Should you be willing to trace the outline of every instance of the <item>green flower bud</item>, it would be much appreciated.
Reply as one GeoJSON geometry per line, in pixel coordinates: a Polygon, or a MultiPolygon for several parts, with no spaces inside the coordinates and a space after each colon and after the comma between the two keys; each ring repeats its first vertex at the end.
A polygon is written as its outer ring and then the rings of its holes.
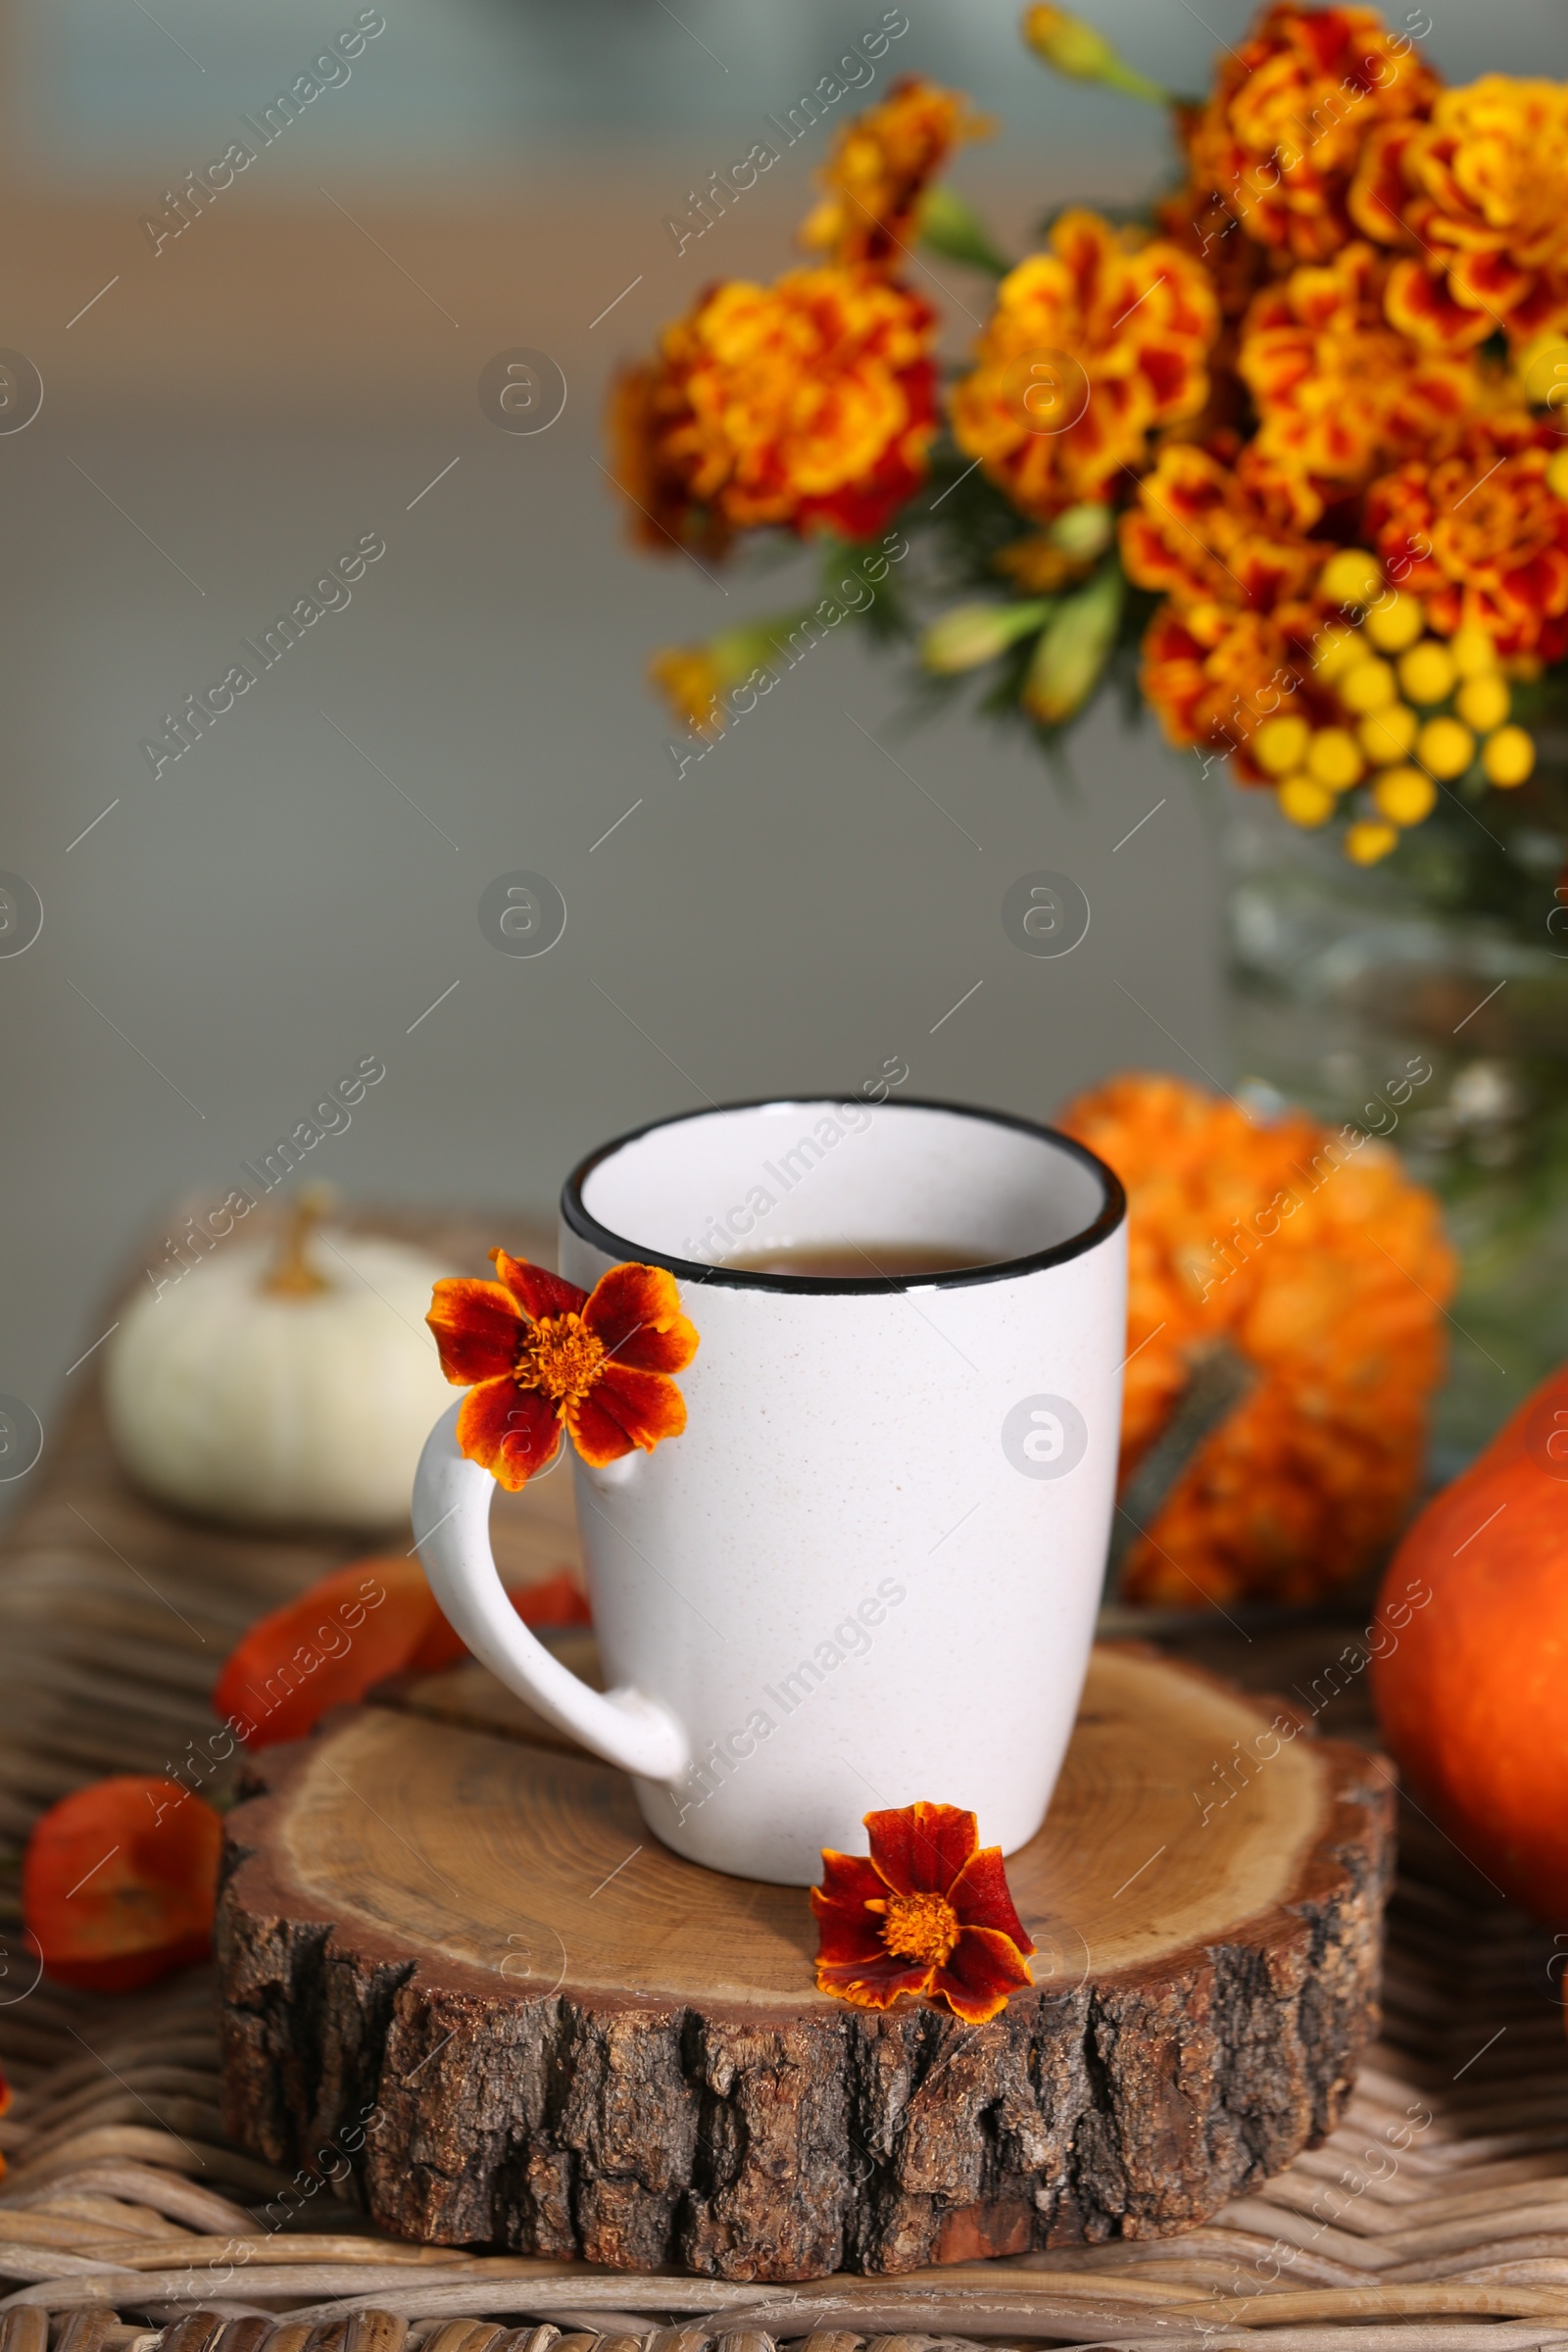
{"type": "Polygon", "coordinates": [[[1009,604],[993,604],[978,601],[956,607],[928,627],[920,642],[920,659],[927,669],[939,675],[959,673],[993,661],[1022,637],[1038,629],[1055,609],[1054,600],[1035,600],[1009,604]]]}
{"type": "Polygon", "coordinates": [[[1126,587],[1118,563],[1108,562],[1085,587],[1063,602],[1040,640],[1020,697],[1027,711],[1044,725],[1058,725],[1081,708],[1097,686],[1115,639],[1126,587]]]}
{"type": "Polygon", "coordinates": [[[1126,65],[1106,38],[1084,20],[1054,6],[1036,5],[1026,8],[1022,23],[1023,37],[1041,60],[1065,76],[1100,83],[1148,102],[1162,105],[1170,103],[1170,93],[1126,65]]]}

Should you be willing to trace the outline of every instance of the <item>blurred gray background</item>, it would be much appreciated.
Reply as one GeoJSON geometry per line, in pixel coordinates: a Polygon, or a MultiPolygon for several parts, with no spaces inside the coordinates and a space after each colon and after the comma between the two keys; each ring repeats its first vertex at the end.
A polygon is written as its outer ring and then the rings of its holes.
{"type": "MultiPolygon", "coordinates": [[[[901,733],[902,678],[852,641],[825,645],[680,781],[642,670],[652,650],[790,603],[795,579],[633,557],[600,464],[606,380],[712,276],[777,271],[845,104],[682,256],[663,222],[883,14],[866,0],[381,0],[387,30],[239,181],[156,255],[141,223],[360,11],[340,0],[13,0],[0,14],[6,304],[0,335],[43,373],[43,412],[0,446],[8,608],[1,860],[42,896],[45,927],[26,955],[0,960],[6,1214],[0,1233],[0,1384],[52,1422],[126,1254],[181,1193],[227,1186],[362,1055],[384,1059],[388,1076],[307,1165],[353,1197],[495,1205],[498,1218],[549,1210],[564,1170],[603,1136],[707,1099],[855,1086],[898,1054],[915,1090],[1038,1113],[1118,1066],[1228,1078],[1214,847],[1192,768],[1103,712],[1079,739],[1065,786],[1023,749],[960,719],[901,733]],[[388,552],[208,738],[155,782],[137,743],[366,531],[388,552]],[[1006,885],[1039,866],[1071,872],[1093,904],[1091,935],[1060,962],[1016,954],[999,920],[1006,885]],[[517,867],[547,873],[570,909],[561,946],[536,961],[497,954],[475,918],[484,885],[517,867]],[[515,345],[548,351],[569,386],[560,422],[532,438],[498,431],[476,398],[485,361],[515,345]]],[[[1051,77],[1020,50],[1013,0],[914,0],[869,96],[913,70],[965,86],[1000,123],[953,173],[1013,249],[1067,195],[1123,202],[1158,185],[1168,166],[1163,118],[1051,77]]],[[[1561,0],[1433,0],[1431,52],[1449,76],[1566,69],[1561,0]]],[[[1091,13],[1145,71],[1191,89],[1250,16],[1236,0],[1100,0],[1091,13]]],[[[927,283],[962,351],[986,289],[945,263],[927,283]]]]}

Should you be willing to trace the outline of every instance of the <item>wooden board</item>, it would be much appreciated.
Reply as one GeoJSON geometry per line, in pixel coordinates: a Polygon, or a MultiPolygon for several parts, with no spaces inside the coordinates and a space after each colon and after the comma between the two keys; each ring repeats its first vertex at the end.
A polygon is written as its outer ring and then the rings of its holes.
{"type": "Polygon", "coordinates": [[[266,1789],[231,1815],[220,1928],[225,2128],[244,2147],[280,2165],[340,2169],[330,2150],[371,2123],[354,2167],[372,2217],[398,2234],[648,2269],[673,2263],[734,2278],[791,2280],[847,2268],[881,2271],[1188,2228],[1333,2129],[1373,2027],[1393,1799],[1385,1771],[1355,1748],[1310,1740],[1298,1713],[1134,1647],[1097,1650],[1073,1742],[1047,1827],[1008,1866],[1019,1910],[1037,1942],[1036,1986],[984,2028],[913,2002],[884,2014],[852,2009],[812,1989],[813,1930],[804,1892],[713,1875],[673,1856],[647,1833],[622,1775],[552,1740],[470,1666],[404,1704],[348,1711],[313,1742],[257,1759],[266,1789]]]}

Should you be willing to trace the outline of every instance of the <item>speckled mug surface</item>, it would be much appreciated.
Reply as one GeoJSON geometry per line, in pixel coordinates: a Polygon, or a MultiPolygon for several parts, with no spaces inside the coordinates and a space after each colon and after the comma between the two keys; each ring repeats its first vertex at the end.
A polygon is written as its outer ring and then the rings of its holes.
{"type": "Polygon", "coordinates": [[[864,1849],[863,1814],[924,1798],[973,1809],[984,1840],[1012,1852],[1040,1828],[1070,1734],[1094,1631],[1113,1505],[1125,1337],[1126,1203],[1115,1175],[1079,1144],[1024,1119],[936,1102],[790,1100],[726,1106],[657,1123],[602,1147],[568,1178],[562,1199],[561,1272],[584,1288],[628,1259],[669,1268],[701,1343],[680,1382],[689,1414],[684,1435],[597,1471],[572,1458],[588,1580],[608,1690],[591,1690],[522,1626],[506,1598],[487,1540],[492,1477],[457,1450],[455,1403],[430,1435],[416,1482],[414,1515],[422,1559],[442,1608],[474,1654],[558,1727],[633,1775],[647,1825],[680,1855],[738,1876],[805,1886],[820,1876],[820,1848],[864,1849]],[[852,1248],[870,1251],[863,1280],[741,1270],[726,1255],[852,1248]],[[942,1244],[988,1260],[951,1273],[878,1276],[875,1251],[942,1244]]]}

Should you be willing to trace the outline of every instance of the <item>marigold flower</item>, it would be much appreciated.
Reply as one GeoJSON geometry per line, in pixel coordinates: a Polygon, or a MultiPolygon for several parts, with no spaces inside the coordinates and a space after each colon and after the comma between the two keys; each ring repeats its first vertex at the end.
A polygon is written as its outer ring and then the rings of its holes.
{"type": "Polygon", "coordinates": [[[718,713],[719,698],[728,680],[713,658],[710,642],[660,650],[649,661],[647,674],[650,681],[663,692],[675,719],[713,741],[723,732],[718,713]]]}
{"type": "MultiPolygon", "coordinates": [[[[1288,705],[1293,684],[1305,702],[1309,690],[1298,685],[1314,616],[1309,606],[1291,607],[1283,615],[1242,611],[1230,606],[1184,607],[1170,599],[1157,610],[1144,637],[1139,683],[1173,747],[1184,749],[1206,744],[1233,755],[1241,754],[1259,724],[1288,705]]],[[[1242,782],[1260,781],[1250,761],[1240,769],[1242,782]]]]}
{"type": "Polygon", "coordinates": [[[1317,514],[1349,490],[1359,489],[1393,458],[1452,448],[1479,392],[1475,362],[1461,355],[1428,351],[1387,322],[1382,303],[1390,263],[1363,240],[1356,240],[1323,266],[1300,266],[1257,295],[1243,325],[1236,367],[1252,397],[1259,420],[1254,446],[1260,458],[1305,478],[1317,514]]]}
{"type": "Polygon", "coordinates": [[[1462,627],[1482,629],[1503,656],[1532,656],[1553,663],[1568,650],[1568,505],[1547,485],[1547,470],[1561,440],[1549,424],[1523,412],[1475,419],[1464,430],[1457,451],[1431,459],[1413,457],[1373,483],[1366,497],[1366,516],[1374,544],[1390,564],[1398,562],[1408,589],[1423,599],[1432,627],[1447,637],[1462,627]]]}
{"type": "Polygon", "coordinates": [[[1245,452],[1238,466],[1229,466],[1213,453],[1191,443],[1173,442],[1162,450],[1155,467],[1140,484],[1136,503],[1121,519],[1119,532],[1123,563],[1135,585],[1171,594],[1186,606],[1218,602],[1264,612],[1309,592],[1329,551],[1308,539],[1288,505],[1291,488],[1245,452]]]}
{"type": "Polygon", "coordinates": [[[853,540],[875,535],[923,479],[937,426],[932,310],[920,298],[867,269],[824,268],[794,270],[767,288],[742,279],[719,284],[663,332],[657,358],[621,377],[612,409],[616,479],[637,512],[633,532],[654,553],[686,546],[721,555],[736,529],[776,525],[806,536],[826,531],[853,540]]]}
{"type": "Polygon", "coordinates": [[[221,1818],[209,1803],[181,1784],[156,1777],[119,1775],[72,1790],[38,1819],[29,1838],[22,1869],[22,1915],[51,1980],[100,1993],[128,1993],[207,1958],[210,1950],[222,1839],[221,1818]]]}
{"type": "Polygon", "coordinates": [[[809,1893],[818,1926],[817,1989],[858,2005],[884,2010],[905,1994],[932,1996],[967,2023],[984,2023],[1002,2011],[1012,1991],[1033,1983],[1026,1960],[1037,1949],[1018,1918],[1008,1889],[1000,1847],[980,1849],[975,1814],[949,1805],[920,1802],[864,1816],[870,1857],[854,1857],[823,1849],[824,1883],[809,1893]]]}
{"type": "Polygon", "coordinates": [[[1374,9],[1354,6],[1306,9],[1285,2],[1266,10],[1253,32],[1221,60],[1212,96],[1183,122],[1191,187],[1199,197],[1218,197],[1256,242],[1311,262],[1329,258],[1349,235],[1347,194],[1366,140],[1383,125],[1426,113],[1439,93],[1439,81],[1415,57],[1409,35],[1391,35],[1374,9]]]}
{"type": "Polygon", "coordinates": [[[1403,331],[1430,345],[1464,348],[1482,343],[1500,325],[1516,344],[1568,321],[1568,90],[1559,81],[1518,79],[1495,74],[1437,96],[1428,121],[1392,123],[1367,143],[1350,194],[1351,212],[1366,234],[1411,253],[1396,266],[1388,291],[1388,317],[1403,331]]]}
{"type": "Polygon", "coordinates": [[[1123,1587],[1134,1599],[1192,1606],[1200,1597],[1305,1600],[1359,1575],[1397,1530],[1421,1473],[1427,1401],[1444,1369],[1443,1306],[1454,1290],[1455,1265],[1434,1198],[1407,1178],[1388,1146],[1325,1130],[1296,1109],[1263,1123],[1200,1088],[1166,1076],[1123,1075],[1073,1102],[1056,1123],[1107,1159],[1129,1191],[1130,1280],[1122,1463],[1130,1474],[1165,1426],[1203,1348],[1225,1340],[1256,1369],[1257,1385],[1198,1452],[1128,1558],[1123,1587]]]}
{"type": "Polygon", "coordinates": [[[760,669],[771,669],[783,657],[783,643],[806,615],[802,612],[776,616],[772,621],[746,625],[696,644],[663,649],[649,660],[648,679],[664,694],[674,719],[714,742],[723,736],[726,720],[720,697],[760,669]]]}
{"type": "Polygon", "coordinates": [[[912,74],[896,81],[885,100],[861,114],[840,132],[829,160],[816,176],[827,193],[803,225],[800,241],[809,248],[825,250],[836,266],[887,266],[917,239],[921,198],[960,139],[988,136],[994,125],[961,95],[912,74]]]}
{"type": "Polygon", "coordinates": [[[1257,783],[1266,775],[1249,749],[1258,727],[1283,711],[1319,725],[1335,707],[1313,664],[1313,640],[1322,620],[1314,586],[1330,549],[1306,538],[1294,504],[1298,484],[1244,451],[1235,466],[1195,444],[1169,443],[1120,526],[1123,564],[1135,584],[1167,594],[1145,636],[1140,683],[1171,742],[1182,748],[1209,742],[1234,754],[1241,781],[1257,783]]]}
{"type": "Polygon", "coordinates": [[[1143,466],[1152,431],[1191,418],[1202,408],[1208,389],[1205,359],[1219,325],[1214,295],[1201,266],[1167,239],[1140,243],[1089,210],[1075,209],[1061,215],[1051,231],[1049,251],[1027,259],[1001,281],[995,312],[976,347],[976,367],[953,393],[952,414],[956,441],[1025,514],[1044,521],[1076,503],[1107,501],[1124,469],[1143,466]]]}
{"type": "Polygon", "coordinates": [[[429,1322],[448,1381],[470,1389],[459,1414],[457,1436],[463,1454],[486,1467],[504,1488],[516,1492],[555,1458],[564,1426],[583,1460],[595,1468],[682,1433],[686,1419],[684,1400],[670,1374],[684,1370],[696,1352],[699,1334],[680,1310],[678,1288],[666,1269],[624,1263],[609,1270],[590,1293],[499,1248],[490,1253],[502,1280],[446,1279],[436,1283],[429,1322]]]}

